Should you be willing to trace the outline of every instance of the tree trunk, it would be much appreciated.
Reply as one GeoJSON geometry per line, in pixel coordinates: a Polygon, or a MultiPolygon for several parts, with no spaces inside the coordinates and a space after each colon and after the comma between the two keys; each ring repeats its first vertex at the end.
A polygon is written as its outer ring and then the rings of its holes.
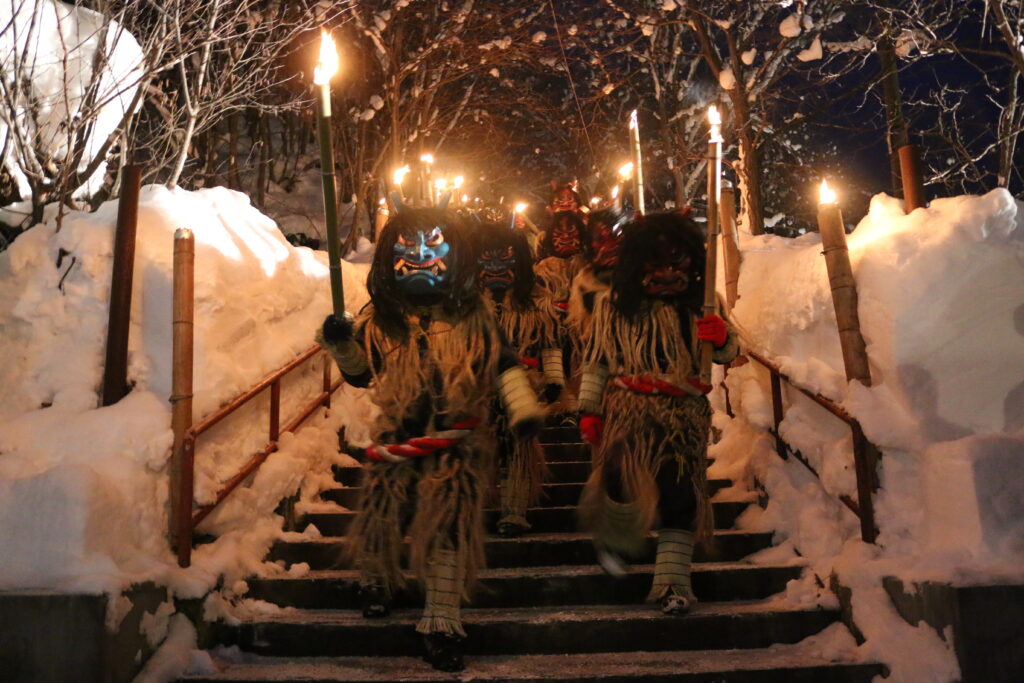
{"type": "Polygon", "coordinates": [[[894,197],[903,197],[901,174],[897,150],[909,143],[905,121],[903,117],[897,63],[895,49],[891,38],[886,35],[878,42],[877,49],[882,75],[883,97],[888,127],[887,142],[889,154],[892,191],[894,197]]]}

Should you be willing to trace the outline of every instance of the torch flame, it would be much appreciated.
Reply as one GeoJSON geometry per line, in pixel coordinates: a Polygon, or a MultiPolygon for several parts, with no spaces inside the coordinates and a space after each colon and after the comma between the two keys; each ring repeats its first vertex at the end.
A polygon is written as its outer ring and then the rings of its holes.
{"type": "Polygon", "coordinates": [[[331,79],[337,71],[339,67],[339,60],[333,39],[325,29],[321,30],[321,41],[318,61],[314,71],[314,83],[317,85],[326,85],[331,79]]]}
{"type": "Polygon", "coordinates": [[[631,177],[633,173],[634,166],[632,162],[628,162],[619,168],[618,173],[622,178],[627,179],[631,177]]]}
{"type": "Polygon", "coordinates": [[[434,164],[434,158],[432,154],[424,154],[420,156],[420,161],[427,164],[434,164]]]}
{"type": "Polygon", "coordinates": [[[720,114],[716,105],[712,104],[708,110],[708,119],[710,126],[710,142],[718,142],[722,141],[720,126],[722,122],[720,114]]]}
{"type": "Polygon", "coordinates": [[[393,176],[394,184],[399,186],[403,183],[404,178],[410,171],[410,167],[406,165],[396,170],[395,169],[393,176]]]}
{"type": "Polygon", "coordinates": [[[434,184],[436,190],[443,191],[447,189],[447,180],[443,178],[436,179],[434,184]]]}
{"type": "Polygon", "coordinates": [[[828,185],[827,180],[823,179],[819,193],[819,203],[824,204],[833,204],[837,203],[837,193],[828,185]]]}
{"type": "Polygon", "coordinates": [[[453,187],[456,189],[461,188],[464,182],[464,177],[460,175],[454,178],[453,183],[453,187]]]}
{"type": "Polygon", "coordinates": [[[611,193],[611,198],[614,200],[618,198],[619,194],[619,186],[617,185],[612,188],[611,193]]]}
{"type": "Polygon", "coordinates": [[[463,194],[461,197],[461,201],[463,204],[467,203],[469,198],[467,194],[463,194]]]}
{"type": "Polygon", "coordinates": [[[596,206],[600,203],[600,198],[595,196],[596,197],[592,197],[590,201],[591,205],[596,206]]]}
{"type": "Polygon", "coordinates": [[[637,110],[633,109],[630,115],[629,122],[629,129],[632,130],[636,129],[638,126],[638,117],[637,110]]]}
{"type": "Polygon", "coordinates": [[[515,205],[514,209],[516,213],[523,213],[526,209],[528,204],[520,202],[515,205]]]}

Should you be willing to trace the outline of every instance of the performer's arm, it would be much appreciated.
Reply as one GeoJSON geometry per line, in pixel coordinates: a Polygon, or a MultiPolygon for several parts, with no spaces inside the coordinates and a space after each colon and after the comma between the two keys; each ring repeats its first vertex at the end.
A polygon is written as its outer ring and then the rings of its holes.
{"type": "Polygon", "coordinates": [[[499,355],[497,388],[500,399],[514,433],[523,438],[528,438],[538,433],[543,424],[544,412],[538,401],[527,374],[520,362],[518,354],[503,340],[502,347],[499,355]]]}
{"type": "Polygon", "coordinates": [[[542,371],[545,379],[544,394],[549,403],[557,400],[565,385],[564,358],[562,348],[544,348],[541,352],[542,371]]]}
{"type": "Polygon", "coordinates": [[[595,446],[600,442],[603,430],[602,406],[605,389],[609,376],[609,369],[603,364],[591,363],[583,366],[578,403],[580,414],[580,428],[583,436],[587,442],[595,446]]]}
{"type": "Polygon", "coordinates": [[[355,332],[352,316],[346,313],[342,318],[332,314],[327,316],[317,337],[317,342],[331,354],[348,384],[358,387],[367,387],[371,380],[372,374],[366,352],[355,338],[355,332]]]}
{"type": "Polygon", "coordinates": [[[719,315],[711,315],[696,320],[698,339],[711,341],[713,345],[712,360],[718,364],[726,364],[731,362],[735,359],[739,352],[738,336],[734,327],[719,315]]]}

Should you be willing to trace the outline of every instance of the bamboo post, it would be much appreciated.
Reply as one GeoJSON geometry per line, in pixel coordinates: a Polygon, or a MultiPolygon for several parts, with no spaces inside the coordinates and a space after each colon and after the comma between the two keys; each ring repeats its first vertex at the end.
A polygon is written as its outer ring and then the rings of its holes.
{"type": "Polygon", "coordinates": [[[191,230],[180,228],[174,234],[172,357],[172,393],[171,397],[173,442],[170,476],[170,533],[173,546],[177,549],[180,566],[188,566],[191,547],[192,490],[193,486],[191,460],[192,445],[188,434],[192,424],[194,308],[194,238],[191,230]]]}
{"type": "Polygon", "coordinates": [[[323,198],[324,204],[333,313],[339,317],[343,316],[345,309],[343,282],[341,270],[341,247],[338,231],[336,181],[334,169],[334,153],[331,126],[331,105],[330,80],[337,69],[338,60],[333,42],[324,30],[321,41],[320,58],[314,73],[314,83],[319,86],[318,129],[323,198]]]}
{"type": "MultiPolygon", "coordinates": [[[[712,105],[709,111],[710,130],[707,193],[708,197],[707,210],[707,242],[703,313],[704,317],[717,314],[716,282],[717,278],[717,242],[720,231],[718,208],[721,185],[721,163],[722,141],[720,130],[720,119],[716,108],[712,105]]],[[[713,344],[709,341],[702,341],[700,348],[700,382],[706,386],[711,386],[713,344]]]]}
{"type": "Polygon", "coordinates": [[[719,211],[723,249],[723,257],[725,272],[726,300],[727,310],[731,312],[738,298],[738,281],[741,263],[741,255],[739,250],[736,226],[736,215],[735,192],[732,186],[721,188],[721,197],[719,211]]]}
{"type": "Polygon", "coordinates": [[[644,182],[641,145],[640,140],[638,117],[637,110],[633,110],[630,115],[629,124],[634,170],[634,186],[635,196],[634,200],[637,210],[641,215],[645,214],[644,182]]]}
{"type": "Polygon", "coordinates": [[[119,201],[114,243],[110,300],[103,382],[101,393],[103,407],[117,402],[128,393],[127,373],[128,349],[139,197],[142,174],[141,166],[127,164],[123,169],[123,179],[119,201]]]}
{"type": "Polygon", "coordinates": [[[858,312],[858,297],[848,251],[842,215],[834,194],[823,181],[818,214],[818,222],[838,327],[845,370],[848,381],[859,380],[866,386],[872,385],[864,339],[861,333],[858,312]]]}
{"type": "Polygon", "coordinates": [[[917,145],[907,144],[900,147],[898,152],[904,199],[904,211],[908,214],[917,208],[926,207],[927,201],[923,184],[923,177],[920,160],[920,150],[917,145]]]}

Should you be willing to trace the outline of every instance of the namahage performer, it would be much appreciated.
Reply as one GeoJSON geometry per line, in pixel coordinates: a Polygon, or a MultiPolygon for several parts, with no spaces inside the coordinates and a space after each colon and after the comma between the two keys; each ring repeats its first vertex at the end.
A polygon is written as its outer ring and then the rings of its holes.
{"type": "Polygon", "coordinates": [[[463,668],[462,641],[465,637],[459,608],[484,560],[483,503],[494,469],[494,449],[487,422],[495,392],[500,396],[511,431],[526,436],[536,434],[544,416],[518,356],[506,344],[490,308],[482,301],[476,282],[476,253],[460,217],[442,209],[401,209],[382,230],[368,279],[370,301],[356,319],[329,316],[322,329],[322,343],[332,354],[347,381],[356,386],[370,386],[372,399],[380,409],[373,445],[367,448],[363,500],[348,537],[351,557],[360,574],[364,617],[387,616],[393,593],[403,584],[400,560],[404,536],[410,536],[410,565],[425,589],[425,610],[415,629],[424,635],[425,657],[435,668],[452,671],[463,668]]]}
{"type": "MultiPolygon", "coordinates": [[[[496,222],[483,222],[476,229],[479,245],[479,281],[486,298],[493,307],[503,333],[524,366],[536,371],[540,368],[541,355],[548,339],[553,338],[556,321],[540,310],[536,302],[541,295],[533,274],[533,258],[527,237],[522,231],[496,222]]],[[[519,535],[531,529],[526,513],[529,506],[538,500],[546,470],[546,464],[537,438],[521,439],[508,431],[506,421],[499,416],[497,435],[500,471],[499,485],[501,516],[497,524],[498,534],[508,537],[519,535]]],[[[563,388],[562,375],[543,381],[538,372],[529,372],[535,385],[543,384],[542,393],[549,403],[557,399],[563,388]]],[[[561,353],[554,361],[561,367],[561,353]]]]}
{"type": "Polygon", "coordinates": [[[610,295],[594,298],[579,398],[581,432],[592,445],[594,467],[581,499],[582,524],[593,533],[599,562],[609,573],[622,575],[626,568],[623,558],[639,556],[650,529],[658,529],[655,575],[648,600],[657,603],[665,614],[683,614],[695,604],[690,578],[694,542],[710,539],[714,523],[706,485],[706,457],[712,409],[698,378],[699,339],[713,342],[715,363],[728,363],[738,354],[736,336],[720,316],[701,317],[705,255],[701,230],[691,219],[675,213],[645,215],[624,228],[610,295]]]}

